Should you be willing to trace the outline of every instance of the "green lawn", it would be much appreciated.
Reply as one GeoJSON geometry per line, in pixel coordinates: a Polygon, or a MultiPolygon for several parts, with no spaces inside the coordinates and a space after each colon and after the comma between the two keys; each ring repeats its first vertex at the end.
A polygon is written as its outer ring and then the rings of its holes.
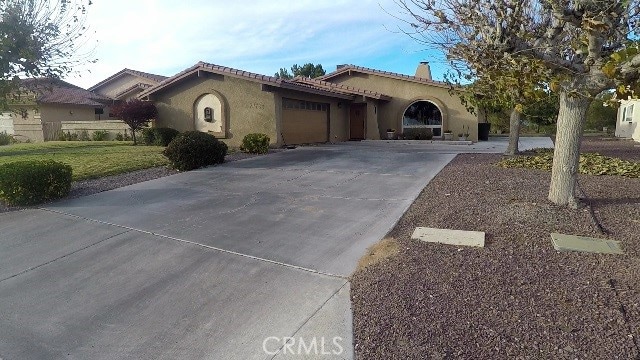
{"type": "Polygon", "coordinates": [[[93,141],[89,142],[51,142],[31,144],[19,144],[4,146],[0,146],[0,164],[23,160],[42,160],[49,159],[66,163],[72,166],[74,180],[80,180],[100,177],[153,167],[167,165],[168,161],[161,153],[164,148],[153,146],[132,146],[130,142],[98,142],[93,141]]]}

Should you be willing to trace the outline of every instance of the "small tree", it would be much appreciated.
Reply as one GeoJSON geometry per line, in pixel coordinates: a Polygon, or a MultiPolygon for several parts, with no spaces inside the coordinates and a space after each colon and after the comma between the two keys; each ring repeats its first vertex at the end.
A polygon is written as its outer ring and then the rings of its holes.
{"type": "Polygon", "coordinates": [[[85,23],[88,5],[92,4],[90,0],[0,0],[0,67],[2,71],[0,82],[0,108],[7,109],[10,95],[18,95],[19,81],[18,76],[32,78],[38,77],[59,78],[72,72],[81,64],[96,61],[89,58],[92,52],[83,53],[79,50],[86,44],[88,30],[85,23]]]}
{"type": "Polygon", "coordinates": [[[111,110],[115,115],[129,126],[131,130],[133,139],[135,146],[137,143],[136,136],[136,132],[147,125],[148,122],[156,118],[157,114],[157,107],[151,102],[138,99],[132,99],[118,104],[111,110]]]}
{"type": "Polygon", "coordinates": [[[518,153],[518,145],[523,113],[528,106],[547,96],[544,90],[549,75],[540,62],[517,56],[502,55],[499,59],[486,57],[482,61],[458,62],[453,63],[458,75],[447,74],[446,81],[452,84],[451,93],[458,95],[462,102],[471,113],[478,111],[483,112],[487,115],[490,109],[498,109],[509,110],[509,144],[506,151],[506,155],[514,155],[518,153]],[[474,80],[470,85],[463,86],[462,81],[474,80]]]}

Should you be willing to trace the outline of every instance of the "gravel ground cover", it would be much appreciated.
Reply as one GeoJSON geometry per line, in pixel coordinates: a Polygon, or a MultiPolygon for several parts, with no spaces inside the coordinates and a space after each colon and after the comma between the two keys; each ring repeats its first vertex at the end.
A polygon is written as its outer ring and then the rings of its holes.
{"type": "MultiPolygon", "coordinates": [[[[73,198],[90,195],[154,179],[178,173],[179,172],[164,166],[140,170],[94,179],[77,181],[73,182],[70,193],[67,198],[73,198]]],[[[225,157],[225,162],[231,162],[250,158],[263,155],[248,154],[238,151],[231,153],[225,157]]],[[[6,205],[0,200],[0,213],[10,211],[14,211],[26,208],[24,207],[11,207],[6,205]]],[[[285,150],[279,149],[271,149],[270,153],[280,152],[285,150]]]]}
{"type": "MultiPolygon", "coordinates": [[[[426,188],[389,235],[397,244],[397,253],[355,272],[352,278],[352,296],[355,350],[360,359],[638,359],[640,353],[640,179],[605,176],[580,176],[580,184],[590,199],[596,215],[609,234],[598,233],[587,208],[575,210],[556,207],[546,200],[551,173],[535,170],[498,168],[494,165],[502,156],[487,154],[464,154],[457,157],[426,188]],[[552,232],[616,239],[622,242],[627,255],[619,256],[578,253],[560,253],[554,250],[550,240],[552,232]],[[424,243],[409,239],[416,226],[486,231],[486,248],[477,249],[424,243]]],[[[585,139],[582,149],[634,160],[640,150],[631,142],[585,139]]]]}

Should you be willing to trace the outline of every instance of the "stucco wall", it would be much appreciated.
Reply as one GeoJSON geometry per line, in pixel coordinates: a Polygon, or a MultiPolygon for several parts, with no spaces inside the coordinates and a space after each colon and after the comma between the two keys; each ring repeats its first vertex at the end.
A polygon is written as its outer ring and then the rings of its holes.
{"type": "Polygon", "coordinates": [[[111,140],[115,139],[116,135],[120,134],[124,135],[126,133],[131,134],[129,126],[120,120],[101,120],[97,121],[65,121],[61,122],[61,131],[68,133],[79,133],[85,129],[91,137],[95,131],[101,130],[105,130],[109,132],[107,139],[111,140]]]}
{"type": "MultiPolygon", "coordinates": [[[[348,140],[349,125],[348,121],[349,117],[348,111],[350,101],[312,94],[305,93],[289,90],[279,90],[276,96],[276,105],[278,124],[278,129],[281,129],[282,109],[282,98],[285,98],[316,102],[329,104],[329,128],[330,126],[329,140],[331,143],[346,141],[348,140]]],[[[279,145],[283,141],[278,133],[279,145]]]]}
{"type": "Polygon", "coordinates": [[[392,100],[388,102],[380,102],[378,106],[378,120],[379,136],[385,137],[386,128],[393,128],[402,131],[402,117],[407,107],[413,102],[419,100],[430,100],[441,108],[443,119],[443,131],[450,130],[455,133],[462,132],[463,127],[469,127],[470,138],[477,141],[477,126],[478,120],[477,116],[469,113],[462,105],[459,99],[450,95],[448,89],[412,82],[375,75],[352,72],[350,76],[346,73],[327,80],[331,82],[344,84],[358,88],[370,90],[392,96],[392,100]]]}
{"type": "Polygon", "coordinates": [[[249,133],[263,133],[269,136],[274,145],[278,139],[276,128],[276,103],[274,93],[262,91],[261,84],[247,80],[226,76],[208,74],[207,76],[190,78],[158,92],[151,96],[158,109],[157,127],[170,127],[182,131],[195,130],[194,107],[196,100],[205,94],[212,93],[216,94],[223,102],[225,118],[225,134],[218,136],[229,145],[236,147],[241,145],[242,138],[249,133]]]}
{"type": "MultiPolygon", "coordinates": [[[[142,83],[152,85],[157,84],[154,81],[141,77],[134,76],[129,74],[124,74],[119,77],[101,86],[94,90],[96,92],[100,94],[105,95],[112,98],[115,98],[117,94],[137,84],[142,83]]],[[[135,96],[136,93],[132,93],[131,95],[127,96],[124,100],[135,96]]]]}
{"type": "Polygon", "coordinates": [[[95,108],[86,106],[63,105],[47,104],[41,104],[39,107],[40,114],[43,122],[79,121],[91,121],[95,120],[95,108]]]}
{"type": "Polygon", "coordinates": [[[28,140],[34,142],[40,142],[44,141],[44,137],[40,114],[36,108],[27,105],[23,107],[15,107],[14,111],[10,113],[13,124],[14,134],[19,141],[24,141],[28,140]],[[22,110],[26,116],[21,115],[22,110]]]}
{"type": "Polygon", "coordinates": [[[629,101],[622,101],[618,110],[618,114],[615,133],[616,137],[627,138],[631,138],[637,141],[640,141],[640,100],[631,100],[629,101]],[[623,108],[630,104],[634,104],[633,117],[631,122],[625,121],[622,117],[623,108]]]}

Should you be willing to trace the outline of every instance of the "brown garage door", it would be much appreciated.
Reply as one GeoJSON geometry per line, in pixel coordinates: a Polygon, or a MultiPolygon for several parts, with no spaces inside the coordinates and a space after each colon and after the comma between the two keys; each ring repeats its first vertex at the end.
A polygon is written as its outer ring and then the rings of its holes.
{"type": "Polygon", "coordinates": [[[329,134],[328,104],[313,102],[291,99],[283,99],[282,132],[283,139],[286,144],[298,144],[327,142],[329,134]]]}

